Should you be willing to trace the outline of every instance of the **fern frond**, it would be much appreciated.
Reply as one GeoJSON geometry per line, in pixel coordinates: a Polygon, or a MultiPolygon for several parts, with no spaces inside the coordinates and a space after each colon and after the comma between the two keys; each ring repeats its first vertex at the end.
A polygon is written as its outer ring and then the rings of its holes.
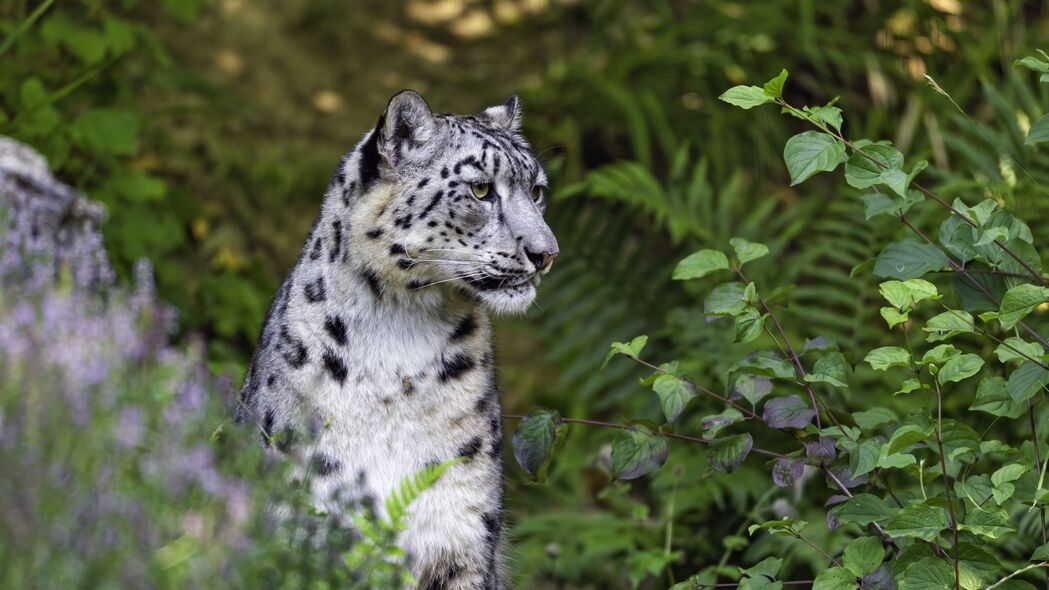
{"type": "Polygon", "coordinates": [[[429,465],[402,480],[398,489],[394,490],[386,499],[385,505],[389,520],[396,527],[401,527],[408,512],[408,507],[425,491],[435,485],[447,469],[462,462],[464,457],[457,457],[436,465],[429,465]]]}

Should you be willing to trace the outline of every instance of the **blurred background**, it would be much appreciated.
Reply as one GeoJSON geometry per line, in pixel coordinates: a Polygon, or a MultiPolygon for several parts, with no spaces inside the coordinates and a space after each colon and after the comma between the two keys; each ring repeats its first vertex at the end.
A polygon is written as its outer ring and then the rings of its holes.
{"type": "MultiPolygon", "coordinates": [[[[1045,157],[1022,147],[1025,129],[1049,104],[1045,89],[1012,62],[1049,42],[1049,2],[1010,0],[687,1],[683,0],[67,0],[59,2],[1,1],[0,87],[0,131],[42,151],[57,176],[107,206],[104,240],[120,284],[131,283],[136,260],[152,260],[158,298],[176,308],[175,346],[194,346],[214,374],[228,376],[221,403],[230,405],[272,295],[296,258],[338,159],[373,125],[391,95],[404,87],[420,91],[435,110],[472,113],[517,93],[525,109],[525,133],[553,177],[549,218],[563,251],[528,318],[499,320],[498,337],[505,412],[518,415],[544,405],[570,416],[613,420],[660,413],[655,398],[637,386],[644,373],[624,360],[599,369],[610,342],[648,333],[650,360],[680,359],[687,372],[723,391],[726,368],[747,350],[732,343],[732,323],[705,321],[700,293],[714,283],[672,283],[669,273],[678,260],[700,247],[726,248],[731,235],[767,243],[773,255],[754,264],[751,279],[769,288],[792,285],[788,327],[798,341],[824,335],[848,350],[882,339],[875,277],[848,275],[900,230],[891,220],[867,224],[859,197],[832,177],[790,188],[780,147],[804,126],[767,108],[744,112],[716,100],[731,85],[761,82],[788,68],[787,100],[797,105],[836,102],[846,113],[846,136],[891,139],[907,156],[932,161],[928,180],[947,197],[993,195],[1015,209],[1037,231],[1049,221],[1045,157]],[[930,75],[970,115],[964,115],[926,83],[930,75]]],[[[606,463],[610,434],[572,429],[542,484],[513,467],[508,467],[513,570],[521,588],[663,588],[707,566],[751,563],[781,550],[772,536],[748,544],[741,535],[749,514],[794,513],[817,521],[824,497],[806,498],[803,486],[770,492],[766,469],[756,460],[733,475],[711,473],[704,458],[676,446],[667,465],[650,479],[610,484],[606,463]]],[[[793,545],[787,568],[803,577],[822,567],[818,553],[793,545]]],[[[683,432],[716,407],[698,399],[678,422],[683,432]]],[[[214,429],[224,421],[220,408],[208,423],[214,429]]]]}

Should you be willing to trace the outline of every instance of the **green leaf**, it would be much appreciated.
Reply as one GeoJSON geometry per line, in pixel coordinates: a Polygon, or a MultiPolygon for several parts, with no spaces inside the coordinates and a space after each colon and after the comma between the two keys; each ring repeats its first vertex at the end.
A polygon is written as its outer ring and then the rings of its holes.
{"type": "Polygon", "coordinates": [[[977,475],[969,478],[963,482],[960,481],[955,483],[955,491],[961,497],[968,498],[974,505],[981,505],[992,497],[992,486],[989,476],[985,475],[977,475]]]}
{"type": "Polygon", "coordinates": [[[694,386],[680,378],[672,375],[662,375],[654,382],[653,389],[658,396],[665,416],[668,422],[673,422],[681,413],[690,400],[697,396],[694,386]]]}
{"type": "Polygon", "coordinates": [[[720,100],[741,108],[747,110],[757,106],[774,102],[774,98],[766,93],[764,89],[756,86],[751,86],[739,85],[731,88],[718,97],[720,100]]]}
{"type": "Polygon", "coordinates": [[[856,412],[851,415],[858,426],[865,430],[869,430],[877,428],[883,425],[895,423],[899,420],[896,414],[887,408],[877,407],[867,411],[856,412]]]}
{"type": "Polygon", "coordinates": [[[873,522],[882,521],[892,517],[897,511],[886,502],[869,493],[862,493],[854,496],[836,509],[836,516],[842,524],[854,523],[862,526],[866,526],[873,522]]]}
{"type": "Polygon", "coordinates": [[[963,333],[975,333],[975,326],[973,316],[968,312],[960,310],[948,310],[929,319],[922,329],[929,334],[928,340],[932,342],[944,340],[963,333]]]}
{"type": "Polygon", "coordinates": [[[716,286],[708,295],[704,303],[704,313],[708,315],[729,316],[741,315],[747,307],[746,288],[741,282],[728,282],[716,286]]]}
{"type": "Polygon", "coordinates": [[[777,576],[782,566],[783,559],[774,557],[770,557],[763,560],[754,566],[746,569],[740,568],[741,574],[748,577],[757,577],[761,576],[773,579],[777,576]]]}
{"type": "Polygon", "coordinates": [[[777,397],[766,402],[763,412],[763,419],[770,428],[788,428],[803,429],[811,423],[815,416],[815,412],[811,405],[796,395],[791,395],[784,397],[777,397]]]}
{"type": "Polygon", "coordinates": [[[901,213],[906,213],[914,204],[922,202],[925,198],[923,194],[913,189],[908,189],[905,198],[898,198],[894,197],[890,194],[881,192],[873,192],[865,194],[861,198],[865,207],[865,217],[869,220],[877,216],[882,215],[895,214],[897,211],[901,213]]]}
{"type": "Polygon", "coordinates": [[[795,520],[788,516],[778,519],[756,524],[750,525],[747,530],[749,535],[753,535],[757,530],[768,530],[770,534],[778,536],[786,536],[793,537],[807,526],[808,522],[800,520],[795,520]]]}
{"type": "Polygon", "coordinates": [[[975,241],[971,227],[956,215],[951,215],[940,225],[938,238],[941,244],[963,264],[974,258],[979,254],[975,247],[975,241]]]}
{"type": "Polygon", "coordinates": [[[788,73],[786,69],[782,69],[778,75],[764,84],[763,90],[766,95],[772,98],[777,98],[781,97],[783,88],[788,76],[788,73]]]}
{"type": "Polygon", "coordinates": [[[1023,361],[1029,359],[1038,359],[1044,355],[1045,351],[1039,343],[1034,343],[1028,342],[1018,337],[1008,337],[994,351],[1000,362],[1019,361],[1023,361]]]}
{"type": "Polygon", "coordinates": [[[50,94],[40,79],[36,77],[29,77],[23,81],[20,87],[20,97],[22,109],[26,111],[35,109],[45,104],[49,98],[50,94]]]}
{"type": "Polygon", "coordinates": [[[995,226],[981,231],[979,239],[974,242],[974,246],[984,246],[992,243],[996,241],[1001,241],[1003,244],[1009,240],[1009,231],[1007,227],[1003,226],[995,226]]]}
{"type": "Polygon", "coordinates": [[[675,280],[687,280],[701,278],[717,270],[727,270],[729,266],[728,259],[725,254],[717,250],[705,249],[694,253],[679,262],[674,269],[672,277],[675,280]]]}
{"type": "Polygon", "coordinates": [[[904,174],[903,170],[895,169],[886,170],[882,174],[882,183],[893,191],[900,197],[906,199],[908,196],[908,189],[910,184],[917,175],[928,166],[927,160],[918,160],[912,167],[910,172],[904,174]]]}
{"type": "Polygon", "coordinates": [[[938,536],[941,531],[947,528],[947,521],[942,508],[929,505],[920,501],[913,501],[901,509],[896,515],[885,527],[886,533],[893,537],[913,537],[931,542],[938,536]]]}
{"type": "Polygon", "coordinates": [[[612,343],[610,352],[606,356],[602,365],[602,370],[614,356],[618,354],[622,354],[632,358],[637,359],[646,344],[648,339],[647,335],[642,335],[634,338],[629,343],[615,342],[612,343]]]}
{"type": "Polygon", "coordinates": [[[861,577],[875,570],[884,561],[884,548],[880,539],[873,537],[863,537],[849,542],[844,551],[842,561],[844,567],[857,577],[861,577]]]}
{"type": "Polygon", "coordinates": [[[738,237],[730,238],[730,244],[734,250],[741,266],[747,262],[766,256],[769,252],[768,246],[760,243],[751,242],[738,237]]]}
{"type": "Polygon", "coordinates": [[[1015,66],[1024,66],[1033,71],[1043,73],[1049,73],[1049,63],[1042,61],[1035,57],[1031,56],[1028,56],[1021,59],[1015,60],[1013,64],[1015,66]]]}
{"type": "Polygon", "coordinates": [[[812,131],[807,131],[791,137],[786,143],[784,150],[784,157],[791,179],[791,187],[799,184],[816,173],[823,171],[832,171],[840,164],[845,153],[845,148],[842,142],[824,133],[812,131]]]}
{"type": "Polygon", "coordinates": [[[911,359],[910,354],[907,350],[899,347],[889,346],[875,349],[869,352],[864,359],[865,362],[869,363],[874,370],[884,371],[892,367],[909,367],[911,359]]]}
{"type": "Polygon", "coordinates": [[[970,510],[966,515],[963,524],[959,524],[959,529],[968,531],[974,534],[994,539],[1015,531],[1009,521],[1007,512],[1003,509],[990,510],[970,510]]]}
{"type": "Polygon", "coordinates": [[[942,298],[935,285],[923,279],[910,279],[905,281],[893,280],[882,282],[879,286],[879,292],[892,306],[901,311],[907,311],[912,308],[913,304],[928,299],[937,299],[942,298]]]}
{"type": "Polygon", "coordinates": [[[635,426],[623,432],[615,439],[612,448],[612,466],[613,478],[621,480],[628,480],[637,478],[657,469],[665,463],[668,455],[668,446],[665,438],[655,435],[647,429],[641,426],[635,426]]]}
{"type": "Polygon", "coordinates": [[[880,314],[887,323],[887,324],[890,329],[909,320],[909,313],[899,311],[893,307],[886,306],[880,308],[880,314]]]}
{"type": "Polygon", "coordinates": [[[1000,505],[1012,496],[1015,491],[1015,486],[1010,483],[1018,479],[1027,470],[1023,465],[1013,463],[1004,466],[995,471],[991,476],[991,480],[993,487],[992,493],[996,503],[1000,505]]]}
{"type": "Polygon", "coordinates": [[[913,445],[926,440],[932,435],[932,428],[928,426],[922,426],[915,424],[906,424],[896,429],[888,441],[887,455],[893,455],[913,445]]]}
{"type": "Polygon", "coordinates": [[[842,113],[841,109],[832,105],[826,105],[814,107],[805,106],[802,110],[817,122],[821,122],[831,127],[840,132],[840,129],[843,122],[842,113]]]}
{"type": "Polygon", "coordinates": [[[875,276],[894,278],[903,280],[917,278],[929,272],[941,269],[948,265],[948,259],[938,247],[908,239],[892,243],[885,247],[878,256],[874,268],[875,276]]]}
{"type": "Polygon", "coordinates": [[[841,352],[834,351],[829,353],[818,359],[814,365],[813,370],[805,375],[805,381],[810,382],[818,382],[827,383],[839,387],[847,387],[847,375],[848,367],[841,352]]]}
{"type": "Polygon", "coordinates": [[[877,467],[881,453],[881,445],[879,441],[875,439],[866,439],[857,443],[850,440],[845,440],[839,441],[839,445],[843,447],[849,453],[850,461],[850,466],[852,470],[851,478],[855,479],[872,471],[877,467]]]}
{"type": "Polygon", "coordinates": [[[898,395],[910,393],[917,390],[932,389],[931,387],[923,383],[918,378],[907,378],[901,385],[899,390],[894,393],[894,395],[898,395]]]}
{"type": "Polygon", "coordinates": [[[705,440],[713,440],[722,429],[742,420],[743,416],[741,412],[733,408],[727,408],[719,414],[704,417],[701,421],[701,426],[703,430],[702,438],[705,440]]]}
{"type": "Polygon", "coordinates": [[[996,579],[1002,567],[996,558],[981,547],[975,544],[967,542],[958,542],[958,552],[963,588],[972,589],[985,587],[988,583],[996,579]]]}
{"type": "Polygon", "coordinates": [[[882,144],[868,144],[861,149],[863,153],[854,152],[846,164],[845,169],[846,183],[855,188],[864,189],[884,182],[883,177],[884,173],[889,170],[898,170],[902,172],[904,160],[903,155],[894,147],[882,144]]]}
{"type": "Polygon", "coordinates": [[[1026,404],[1015,400],[1010,395],[1006,381],[1001,376],[985,377],[979,384],[975,398],[969,410],[986,412],[995,416],[1005,417],[1013,419],[1018,418],[1026,412],[1027,408],[1026,404]]]}
{"type": "Polygon", "coordinates": [[[1037,364],[1028,361],[1024,363],[1010,374],[1007,387],[1011,398],[1018,403],[1026,402],[1036,394],[1049,383],[1049,371],[1037,364]]]}
{"type": "Polygon", "coordinates": [[[994,486],[998,486],[1004,483],[1014,481],[1026,472],[1026,468],[1022,465],[1014,463],[1003,466],[995,471],[991,476],[991,481],[994,486]]]}
{"type": "Polygon", "coordinates": [[[917,459],[913,455],[905,453],[900,453],[888,454],[889,444],[881,445],[879,457],[877,461],[877,467],[886,468],[901,469],[917,463],[917,459]]]}
{"type": "Polygon", "coordinates": [[[520,421],[512,438],[513,454],[519,465],[534,477],[538,475],[541,469],[548,460],[556,439],[557,429],[562,424],[560,414],[554,410],[544,410],[540,409],[533,412],[520,421]]]}
{"type": "Polygon", "coordinates": [[[1049,288],[1024,283],[1008,290],[1002,300],[999,312],[999,320],[1004,328],[1011,329],[1039,305],[1049,301],[1049,288]]]}
{"type": "Polygon", "coordinates": [[[955,578],[953,569],[948,561],[934,557],[925,557],[910,565],[899,578],[898,585],[898,590],[952,590],[955,586],[955,578]]]}
{"type": "Polygon", "coordinates": [[[748,343],[758,338],[762,332],[767,314],[762,314],[755,310],[751,309],[747,309],[735,318],[735,335],[734,342],[741,343],[748,343]]]}
{"type": "Polygon", "coordinates": [[[1032,145],[1042,143],[1049,142],[1049,115],[1043,115],[1030,126],[1025,142],[1026,145],[1032,145]]]}
{"type": "Polygon", "coordinates": [[[779,590],[783,588],[783,583],[774,581],[776,576],[779,572],[779,568],[783,566],[783,561],[776,557],[768,557],[752,567],[746,569],[740,568],[740,573],[744,576],[742,581],[740,581],[740,590],[779,590]]]}
{"type": "Polygon", "coordinates": [[[745,358],[738,361],[730,368],[729,373],[743,370],[748,373],[756,374],[783,379],[793,380],[795,377],[794,367],[788,362],[784,360],[765,356],[756,356],[749,358],[745,358]]]}
{"type": "Polygon", "coordinates": [[[858,586],[856,577],[846,569],[842,567],[833,567],[823,570],[815,577],[812,590],[855,590],[858,586]]]}
{"type": "Polygon", "coordinates": [[[1036,548],[1031,557],[1029,561],[1049,561],[1049,543],[1048,543],[1040,546],[1041,547],[1036,548]]]}
{"type": "Polygon", "coordinates": [[[953,357],[946,361],[937,375],[937,379],[942,385],[951,382],[959,382],[972,376],[978,373],[985,363],[982,358],[975,354],[968,353],[953,357]]]}
{"type": "Polygon", "coordinates": [[[722,438],[717,440],[711,445],[708,459],[712,468],[719,471],[731,472],[738,468],[749,454],[753,445],[752,435],[747,433],[722,438]]]}
{"type": "Polygon", "coordinates": [[[746,374],[742,374],[737,378],[734,386],[735,391],[754,406],[772,391],[772,382],[767,378],[746,374]]]}
{"type": "Polygon", "coordinates": [[[138,140],[139,118],[134,112],[106,109],[93,109],[85,112],[72,124],[71,131],[78,144],[89,151],[100,154],[118,156],[133,156],[138,150],[138,140]]]}
{"type": "Polygon", "coordinates": [[[941,344],[924,353],[921,360],[921,364],[941,364],[952,358],[960,355],[962,352],[952,345],[948,344],[941,344]]]}

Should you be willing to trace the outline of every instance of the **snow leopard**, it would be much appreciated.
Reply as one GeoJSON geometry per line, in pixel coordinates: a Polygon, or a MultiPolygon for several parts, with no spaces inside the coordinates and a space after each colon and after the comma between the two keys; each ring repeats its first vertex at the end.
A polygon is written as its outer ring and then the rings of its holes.
{"type": "Polygon", "coordinates": [[[411,506],[409,524],[399,539],[420,589],[506,589],[507,577],[503,556],[504,482],[501,460],[502,433],[491,314],[522,314],[532,305],[539,283],[559,253],[557,241],[545,218],[549,178],[521,132],[521,106],[516,96],[474,115],[434,113],[419,94],[407,89],[393,96],[377,123],[342,160],[330,182],[320,212],[294,266],[275,295],[239,396],[238,418],[257,421],[263,443],[292,456],[319,509],[340,515],[354,498],[383,516],[383,501],[404,478],[429,465],[463,457],[411,506]],[[295,445],[312,434],[311,444],[295,445]]]}

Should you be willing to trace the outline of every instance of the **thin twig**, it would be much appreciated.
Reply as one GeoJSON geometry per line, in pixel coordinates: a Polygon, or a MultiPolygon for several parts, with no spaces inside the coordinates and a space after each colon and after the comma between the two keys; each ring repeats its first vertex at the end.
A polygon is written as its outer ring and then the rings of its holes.
{"type": "MultiPolygon", "coordinates": [[[[812,385],[805,380],[806,373],[798,355],[775,313],[763,297],[759,296],[759,302],[772,320],[786,347],[797,374],[799,383],[805,387],[809,395],[814,410],[817,429],[822,430],[822,426],[820,418],[820,407],[822,407],[827,415],[836,426],[841,427],[840,423],[829,407],[817,401],[817,397],[812,385]]],[[[751,283],[739,267],[732,268],[745,284],[751,283]]]]}
{"type": "MultiPolygon", "coordinates": [[[[623,424],[619,424],[589,419],[573,418],[566,418],[562,417],[561,421],[565,423],[585,425],[623,430],[630,430],[631,426],[623,424]]],[[[669,432],[657,431],[652,431],[653,435],[700,444],[707,446],[711,445],[714,441],[705,440],[701,438],[669,432]]],[[[752,447],[750,452],[771,457],[787,459],[786,455],[773,451],[757,447],[752,447]]],[[[503,414],[501,418],[509,420],[522,420],[528,416],[520,415],[503,414]]]]}
{"type": "MultiPolygon", "coordinates": [[[[1015,353],[1025,359],[1049,371],[1049,364],[1042,361],[1027,354],[1021,350],[1011,345],[1004,340],[989,332],[979,327],[974,325],[974,328],[978,334],[985,336],[1015,353]]],[[[957,310],[952,309],[941,303],[941,307],[956,317],[964,319],[957,310]]]]}
{"type": "MultiPolygon", "coordinates": [[[[694,584],[692,588],[738,588],[741,584],[737,582],[735,583],[726,583],[694,584]]],[[[781,585],[802,585],[807,584],[809,585],[814,584],[815,580],[796,580],[792,581],[781,581],[781,585]]]]}
{"type": "MultiPolygon", "coordinates": [[[[1041,275],[1034,275],[1023,273],[1004,271],[998,269],[982,268],[971,269],[966,269],[967,273],[987,274],[1040,281],[1049,280],[1045,277],[1041,275]]],[[[935,271],[938,272],[957,272],[955,271],[935,271]]]]}
{"type": "Polygon", "coordinates": [[[1049,568],[1049,562],[1039,562],[1025,567],[1013,572],[1010,574],[1002,578],[997,582],[987,587],[985,590],[990,590],[1001,585],[1010,579],[1032,569],[1042,567],[1049,568]]]}
{"type": "Polygon", "coordinates": [[[946,460],[942,434],[942,394],[938,379],[934,379],[937,406],[936,435],[940,458],[942,479],[946,496],[948,509],[951,520],[951,528],[953,532],[954,543],[953,550],[953,561],[955,573],[955,590],[960,590],[960,573],[958,540],[959,534],[958,523],[954,508],[947,472],[946,460]]]}
{"type": "MultiPolygon", "coordinates": [[[[1042,476],[1042,462],[1037,433],[1036,424],[1034,413],[1034,406],[1030,399],[1027,399],[1029,410],[1028,414],[1032,433],[1032,440],[1035,456],[1036,475],[1042,476]]],[[[1042,542],[1044,546],[1048,542],[1047,537],[1047,529],[1044,506],[1039,506],[1042,542]]],[[[1049,590],[1049,569],[1045,570],[1046,585],[1046,589],[1049,590]]]]}
{"type": "MultiPolygon", "coordinates": [[[[711,391],[697,384],[693,380],[675,375],[676,377],[685,381],[694,387],[696,390],[722,402],[736,409],[742,413],[760,421],[764,422],[762,417],[754,412],[732,401],[726,397],[711,391]]],[[[637,357],[631,356],[630,358],[642,365],[652,370],[665,374],[670,374],[669,372],[637,357]]]]}
{"type": "Polygon", "coordinates": [[[831,562],[840,567],[842,564],[839,560],[833,557],[820,547],[809,540],[798,531],[792,529],[795,537],[816,550],[831,562]]]}
{"type": "MultiPolygon", "coordinates": [[[[1001,303],[986,287],[969,275],[967,270],[953,260],[950,256],[945,253],[945,256],[950,266],[957,272],[961,273],[966,279],[992,302],[996,305],[1000,307],[1001,303]]],[[[920,230],[908,221],[902,213],[897,212],[898,219],[913,232],[924,240],[925,242],[938,248],[940,247],[920,230]]],[[[1022,320],[1017,323],[1029,334],[1041,343],[1045,348],[1049,349],[1049,342],[1023,321],[1022,320]]]]}
{"type": "MultiPolygon", "coordinates": [[[[865,157],[883,169],[888,169],[887,165],[878,160],[848,140],[839,132],[833,130],[824,123],[814,120],[782,99],[777,99],[777,102],[799,117],[810,122],[825,133],[841,141],[849,148],[865,157]]],[[[911,186],[938,203],[960,218],[974,229],[980,227],[976,223],[937,195],[916,182],[912,182],[911,186]]],[[[993,240],[994,244],[1018,263],[1036,280],[1045,286],[1049,286],[1049,278],[1043,277],[1037,272],[1025,261],[999,240],[993,240]]]]}

